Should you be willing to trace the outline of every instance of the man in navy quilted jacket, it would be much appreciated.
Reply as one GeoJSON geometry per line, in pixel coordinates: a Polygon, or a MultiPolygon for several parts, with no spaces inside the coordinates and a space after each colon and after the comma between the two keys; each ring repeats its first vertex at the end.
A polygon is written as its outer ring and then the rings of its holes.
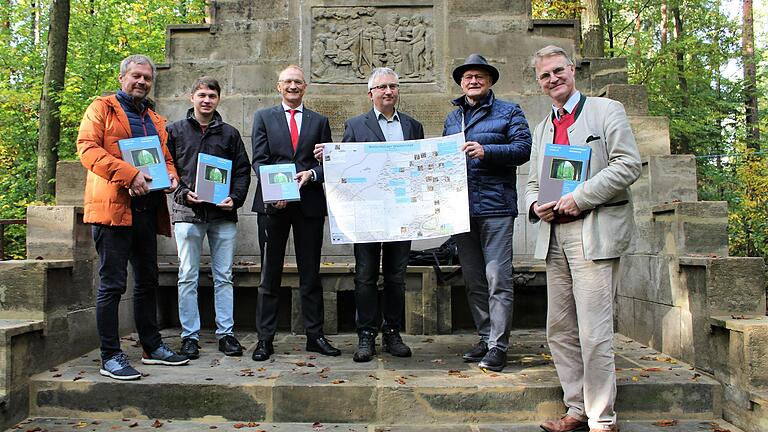
{"type": "Polygon", "coordinates": [[[452,72],[454,80],[460,86],[464,95],[451,102],[458,107],[445,119],[443,136],[464,131],[466,142],[463,149],[467,157],[470,215],[470,232],[455,235],[471,313],[481,339],[463,358],[468,362],[479,362],[479,367],[500,372],[506,365],[509,333],[513,307],[512,252],[514,219],[517,215],[516,167],[529,161],[531,149],[531,136],[527,121],[519,105],[496,98],[491,88],[499,80],[499,71],[480,54],[472,54],[452,72]]]}

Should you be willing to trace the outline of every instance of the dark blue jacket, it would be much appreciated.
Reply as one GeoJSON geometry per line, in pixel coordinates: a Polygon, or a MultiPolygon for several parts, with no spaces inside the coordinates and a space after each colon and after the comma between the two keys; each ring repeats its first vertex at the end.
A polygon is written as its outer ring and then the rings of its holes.
{"type": "MultiPolygon", "coordinates": [[[[474,217],[481,216],[517,216],[516,167],[529,161],[531,149],[531,136],[527,121],[519,105],[497,99],[491,91],[486,101],[474,113],[464,127],[465,141],[475,141],[483,145],[484,153],[484,160],[467,158],[470,215],[474,217]]],[[[459,107],[448,115],[444,124],[443,136],[462,132],[465,99],[463,95],[451,102],[459,107]]]]}

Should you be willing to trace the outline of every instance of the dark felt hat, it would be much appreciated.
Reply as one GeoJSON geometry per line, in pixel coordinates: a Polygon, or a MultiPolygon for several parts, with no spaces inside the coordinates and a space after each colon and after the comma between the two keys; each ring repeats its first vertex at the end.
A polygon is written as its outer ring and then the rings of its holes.
{"type": "Polygon", "coordinates": [[[463,64],[455,68],[452,73],[454,81],[461,86],[461,79],[465,71],[471,69],[481,69],[487,71],[490,75],[492,79],[492,84],[495,84],[499,78],[499,71],[494,66],[490,65],[482,55],[474,53],[468,56],[465,60],[463,64]]]}

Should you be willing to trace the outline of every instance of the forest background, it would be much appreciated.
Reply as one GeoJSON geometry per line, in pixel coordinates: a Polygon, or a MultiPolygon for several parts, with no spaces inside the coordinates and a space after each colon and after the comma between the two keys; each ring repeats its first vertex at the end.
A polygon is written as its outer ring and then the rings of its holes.
{"type": "MultiPolygon", "coordinates": [[[[734,256],[768,256],[768,145],[764,139],[766,103],[768,80],[765,55],[768,44],[768,11],[763,1],[677,0],[533,0],[533,16],[537,19],[580,19],[584,36],[583,56],[627,57],[630,83],[647,86],[650,114],[669,117],[672,153],[696,155],[700,200],[728,201],[730,252],[734,256]]],[[[206,16],[206,0],[81,0],[0,0],[0,79],[0,219],[24,219],[27,205],[53,203],[52,167],[56,160],[76,159],[75,142],[82,113],[95,96],[117,89],[116,66],[127,54],[145,53],[161,64],[165,58],[165,31],[168,24],[203,23],[206,16]]],[[[25,258],[25,225],[6,226],[4,245],[6,258],[25,258]]]]}

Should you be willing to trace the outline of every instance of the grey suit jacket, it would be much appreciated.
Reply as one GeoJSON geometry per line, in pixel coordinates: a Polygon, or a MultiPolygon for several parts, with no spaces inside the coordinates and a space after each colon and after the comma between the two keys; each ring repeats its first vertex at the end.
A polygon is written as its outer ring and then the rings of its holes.
{"type": "MultiPolygon", "coordinates": [[[[588,146],[592,149],[587,180],[571,193],[581,211],[591,210],[584,218],[582,236],[584,248],[584,258],[591,260],[616,258],[626,251],[635,230],[629,187],[641,174],[640,155],[622,103],[605,98],[587,97],[575,123],[567,129],[570,145],[588,146]]],[[[540,168],[543,161],[543,145],[553,142],[554,130],[550,114],[535,128],[526,193],[526,207],[532,224],[540,220],[531,210],[532,204],[538,200],[540,168]]],[[[539,228],[534,258],[545,259],[548,251],[551,229],[550,224],[542,221],[539,228]]]]}

